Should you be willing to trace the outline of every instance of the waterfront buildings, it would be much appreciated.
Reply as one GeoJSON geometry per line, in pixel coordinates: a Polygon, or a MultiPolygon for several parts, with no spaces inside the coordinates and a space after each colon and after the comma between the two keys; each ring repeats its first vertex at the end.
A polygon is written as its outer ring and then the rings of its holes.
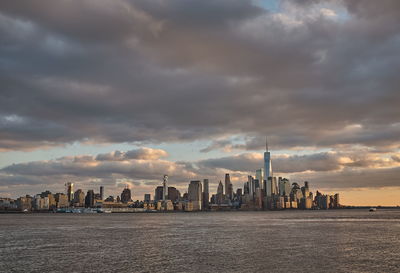
{"type": "Polygon", "coordinates": [[[50,209],[49,204],[49,198],[47,196],[43,197],[39,194],[37,194],[36,196],[35,194],[33,205],[34,205],[34,209],[38,211],[44,210],[48,210],[50,209]]]}
{"type": "MultiPolygon", "coordinates": [[[[9,209],[16,209],[27,212],[32,210],[39,211],[53,211],[61,209],[67,209],[71,207],[78,208],[84,206],[87,208],[105,208],[112,209],[116,211],[126,211],[126,209],[133,208],[155,211],[187,211],[212,210],[269,210],[292,209],[332,209],[341,207],[339,194],[331,195],[326,195],[317,191],[315,197],[310,190],[310,184],[306,181],[302,187],[296,182],[291,184],[287,178],[278,178],[279,184],[279,191],[268,196],[266,195],[266,191],[254,183],[255,189],[253,196],[248,192],[244,193],[243,188],[238,188],[231,199],[224,194],[223,184],[220,180],[217,189],[217,193],[212,195],[210,200],[208,199],[209,189],[209,180],[205,179],[202,184],[200,180],[191,180],[188,186],[188,192],[181,196],[178,190],[174,187],[168,187],[169,196],[173,197],[172,199],[162,200],[152,200],[150,194],[144,194],[144,201],[132,202],[130,189],[126,186],[121,194],[121,198],[110,196],[104,200],[96,200],[96,193],[92,190],[88,190],[86,196],[80,188],[74,194],[74,199],[72,203],[68,202],[68,194],[60,193],[53,194],[49,191],[45,191],[32,197],[28,195],[21,197],[16,200],[8,200],[4,198],[0,200],[0,210],[9,209]]],[[[253,179],[254,182],[259,179],[253,179]]],[[[247,186],[248,182],[244,184],[247,186]]]]}
{"type": "Polygon", "coordinates": [[[55,209],[56,207],[56,201],[54,196],[49,190],[45,191],[40,194],[40,198],[45,199],[47,204],[48,208],[45,209],[55,209]]]}
{"type": "Polygon", "coordinates": [[[68,196],[66,194],[62,193],[57,193],[56,192],[55,197],[57,204],[57,208],[64,208],[69,207],[68,196]]]}
{"type": "Polygon", "coordinates": [[[27,212],[32,210],[32,197],[28,195],[24,196],[26,197],[19,197],[17,200],[17,208],[21,211],[25,211],[27,212]]]}

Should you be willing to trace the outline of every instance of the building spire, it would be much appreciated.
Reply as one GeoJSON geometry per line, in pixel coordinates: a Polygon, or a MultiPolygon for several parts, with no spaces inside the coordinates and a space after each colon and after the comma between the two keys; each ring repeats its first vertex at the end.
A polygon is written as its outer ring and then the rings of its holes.
{"type": "Polygon", "coordinates": [[[266,152],[268,152],[268,146],[267,135],[266,138],[266,152]]]}

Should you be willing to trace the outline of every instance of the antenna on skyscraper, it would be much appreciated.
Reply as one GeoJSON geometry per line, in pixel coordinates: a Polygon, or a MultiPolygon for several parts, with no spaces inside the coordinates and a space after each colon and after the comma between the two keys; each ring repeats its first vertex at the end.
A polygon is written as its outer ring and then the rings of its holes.
{"type": "Polygon", "coordinates": [[[267,135],[266,138],[266,150],[268,153],[268,146],[267,135]]]}

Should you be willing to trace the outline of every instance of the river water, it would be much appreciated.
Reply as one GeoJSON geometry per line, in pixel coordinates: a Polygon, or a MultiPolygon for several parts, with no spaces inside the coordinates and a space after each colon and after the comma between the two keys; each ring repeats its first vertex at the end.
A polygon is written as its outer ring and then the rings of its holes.
{"type": "Polygon", "coordinates": [[[326,211],[237,212],[181,213],[89,214],[0,214],[0,272],[158,272],[400,272],[400,210],[379,210],[375,212],[364,210],[332,210],[326,211]]]}

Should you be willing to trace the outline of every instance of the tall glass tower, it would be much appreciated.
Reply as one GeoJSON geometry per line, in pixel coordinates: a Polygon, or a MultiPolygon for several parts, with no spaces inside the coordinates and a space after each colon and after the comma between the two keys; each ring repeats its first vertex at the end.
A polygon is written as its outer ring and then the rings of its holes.
{"type": "Polygon", "coordinates": [[[272,177],[272,172],[271,157],[270,153],[268,149],[268,145],[267,138],[266,139],[266,150],[264,153],[264,180],[266,180],[266,188],[265,190],[268,197],[272,192],[272,180],[273,179],[269,180],[269,177],[272,177]]]}

